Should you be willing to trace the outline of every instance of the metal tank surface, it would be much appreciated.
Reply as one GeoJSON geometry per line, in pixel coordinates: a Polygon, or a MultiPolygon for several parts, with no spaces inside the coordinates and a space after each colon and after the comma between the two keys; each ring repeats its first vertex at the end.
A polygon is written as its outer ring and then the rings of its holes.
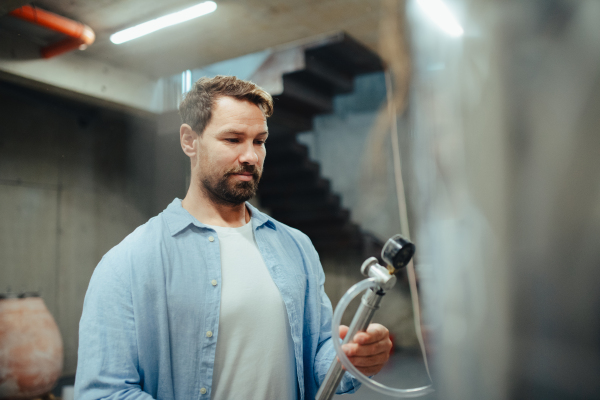
{"type": "Polygon", "coordinates": [[[541,399],[600,399],[600,187],[600,3],[596,1],[447,0],[443,1],[465,31],[462,35],[447,35],[424,11],[425,0],[408,1],[407,5],[412,57],[412,76],[409,106],[410,135],[403,150],[411,154],[413,176],[409,192],[414,208],[414,242],[419,244],[419,270],[425,319],[435,345],[433,382],[441,400],[541,399]]]}

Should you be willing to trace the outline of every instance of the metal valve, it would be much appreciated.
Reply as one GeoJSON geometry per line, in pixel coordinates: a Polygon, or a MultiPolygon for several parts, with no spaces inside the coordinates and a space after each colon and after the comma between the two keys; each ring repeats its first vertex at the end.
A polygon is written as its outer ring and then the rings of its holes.
{"type": "MultiPolygon", "coordinates": [[[[395,274],[407,265],[415,252],[415,246],[410,242],[399,235],[395,235],[387,241],[382,250],[382,259],[389,264],[387,268],[380,265],[376,257],[371,257],[364,262],[361,267],[361,273],[370,278],[376,285],[365,292],[358,309],[351,323],[343,343],[349,343],[357,332],[366,330],[385,293],[393,287],[397,279],[395,274]]],[[[341,362],[334,360],[316,396],[316,400],[328,400],[333,397],[344,373],[341,362]]]]}
{"type": "Polygon", "coordinates": [[[415,252],[415,246],[409,241],[398,234],[390,238],[383,247],[381,255],[383,259],[388,265],[389,274],[396,274],[408,264],[415,252]]]}
{"type": "Polygon", "coordinates": [[[363,275],[374,279],[381,289],[385,291],[389,290],[395,285],[396,281],[396,276],[390,273],[388,269],[378,264],[378,260],[374,257],[370,257],[362,264],[361,268],[361,272],[363,275]]]}

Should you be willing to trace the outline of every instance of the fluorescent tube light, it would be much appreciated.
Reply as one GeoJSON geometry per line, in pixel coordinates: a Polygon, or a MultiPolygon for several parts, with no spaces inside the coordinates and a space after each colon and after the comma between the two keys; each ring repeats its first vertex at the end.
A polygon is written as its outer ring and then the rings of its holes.
{"type": "Polygon", "coordinates": [[[462,36],[464,32],[463,29],[447,7],[441,0],[418,0],[419,4],[428,16],[446,33],[451,36],[456,37],[462,36]]]}
{"type": "Polygon", "coordinates": [[[180,11],[157,18],[118,32],[110,36],[111,43],[120,44],[140,37],[164,28],[193,19],[212,12],[216,10],[217,4],[213,1],[207,1],[180,11]]]}
{"type": "Polygon", "coordinates": [[[182,90],[182,94],[184,94],[190,91],[192,86],[192,77],[191,70],[187,70],[183,72],[182,73],[182,80],[181,84],[182,90]]]}

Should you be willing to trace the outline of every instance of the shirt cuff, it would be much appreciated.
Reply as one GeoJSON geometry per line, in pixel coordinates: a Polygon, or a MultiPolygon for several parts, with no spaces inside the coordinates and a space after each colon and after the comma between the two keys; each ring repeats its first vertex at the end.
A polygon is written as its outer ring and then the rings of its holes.
{"type": "Polygon", "coordinates": [[[361,382],[348,372],[345,372],[342,380],[338,390],[335,394],[340,394],[353,393],[357,391],[361,386],[361,382]]]}

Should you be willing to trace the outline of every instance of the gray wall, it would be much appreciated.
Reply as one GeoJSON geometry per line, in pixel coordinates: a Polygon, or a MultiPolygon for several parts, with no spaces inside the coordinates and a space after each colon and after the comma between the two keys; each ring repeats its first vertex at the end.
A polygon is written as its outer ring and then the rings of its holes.
{"type": "Polygon", "coordinates": [[[104,253],[119,242],[136,227],[148,220],[152,207],[153,143],[154,125],[151,120],[128,117],[117,112],[82,106],[7,84],[0,84],[0,253],[0,292],[39,291],[58,324],[64,341],[65,355],[64,374],[74,374],[76,366],[78,326],[83,300],[92,272],[104,253]]]}

